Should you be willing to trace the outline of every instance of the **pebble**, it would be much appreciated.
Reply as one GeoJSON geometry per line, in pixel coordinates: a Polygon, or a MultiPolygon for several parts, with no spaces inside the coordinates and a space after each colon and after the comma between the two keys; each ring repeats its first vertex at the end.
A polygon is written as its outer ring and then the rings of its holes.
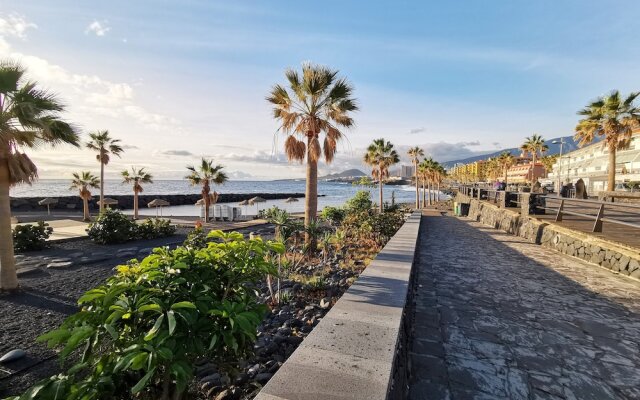
{"type": "Polygon", "coordinates": [[[11,362],[17,360],[26,356],[26,352],[24,350],[20,349],[14,349],[5,354],[1,357],[0,358],[0,363],[4,363],[11,362]]]}
{"type": "Polygon", "coordinates": [[[263,384],[267,382],[273,375],[272,373],[261,373],[256,375],[255,380],[256,381],[259,383],[263,384]]]}
{"type": "Polygon", "coordinates": [[[60,262],[52,262],[48,264],[47,263],[47,268],[60,269],[66,268],[70,267],[73,263],[70,261],[64,261],[60,262]]]}
{"type": "Polygon", "coordinates": [[[326,297],[320,300],[320,308],[324,309],[328,309],[331,305],[331,297],[326,297]]]}

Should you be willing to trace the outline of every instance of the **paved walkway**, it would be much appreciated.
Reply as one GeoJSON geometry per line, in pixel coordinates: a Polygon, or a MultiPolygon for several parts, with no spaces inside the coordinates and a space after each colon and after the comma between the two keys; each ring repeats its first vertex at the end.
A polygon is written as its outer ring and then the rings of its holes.
{"type": "Polygon", "coordinates": [[[449,217],[423,216],[424,230],[420,239],[417,282],[419,286],[415,297],[414,334],[410,355],[410,399],[640,399],[640,285],[633,281],[518,238],[471,221],[449,217]]]}

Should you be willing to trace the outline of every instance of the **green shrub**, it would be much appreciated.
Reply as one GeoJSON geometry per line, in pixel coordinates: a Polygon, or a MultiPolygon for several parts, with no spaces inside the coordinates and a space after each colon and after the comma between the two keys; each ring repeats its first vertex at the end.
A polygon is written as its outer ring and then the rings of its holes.
{"type": "Polygon", "coordinates": [[[151,218],[140,224],[137,227],[137,237],[143,239],[151,239],[170,236],[174,234],[176,230],[175,226],[171,225],[171,221],[167,219],[151,218]]]}
{"type": "Polygon", "coordinates": [[[101,244],[110,244],[123,243],[137,238],[137,224],[121,212],[116,210],[106,209],[103,213],[98,216],[95,222],[91,223],[87,231],[89,238],[95,242],[101,244]]]}
{"type": "Polygon", "coordinates": [[[329,223],[334,226],[337,226],[341,224],[346,214],[346,212],[344,209],[336,207],[327,206],[323,208],[321,214],[321,218],[329,223]]]}
{"type": "Polygon", "coordinates": [[[14,250],[18,252],[41,250],[47,248],[48,244],[47,240],[53,232],[53,228],[43,221],[39,221],[36,225],[28,224],[15,226],[17,227],[12,230],[14,250]]]}
{"type": "Polygon", "coordinates": [[[189,232],[183,244],[184,247],[199,249],[206,247],[208,242],[207,234],[201,226],[200,226],[189,232]]]}
{"type": "Polygon", "coordinates": [[[218,365],[244,357],[251,351],[258,326],[267,310],[266,306],[259,304],[255,284],[269,274],[276,274],[276,269],[266,256],[270,252],[283,253],[283,245],[273,242],[264,242],[260,239],[246,240],[241,234],[215,231],[207,235],[216,241],[201,249],[179,247],[171,251],[166,248],[157,249],[142,261],[134,261],[116,268],[117,273],[103,285],[88,292],[79,299],[82,310],[67,318],[59,328],[40,337],[39,341],[47,341],[50,347],[61,347],[60,358],[65,361],[78,349],[84,349],[78,363],[64,373],[39,382],[18,399],[53,399],[86,400],[135,398],[140,399],[180,398],[193,376],[193,363],[202,356],[211,359],[218,365]]]}
{"type": "Polygon", "coordinates": [[[372,208],[373,204],[371,200],[371,196],[370,192],[361,190],[356,193],[354,197],[348,200],[345,205],[345,208],[350,212],[368,211],[372,208]]]}

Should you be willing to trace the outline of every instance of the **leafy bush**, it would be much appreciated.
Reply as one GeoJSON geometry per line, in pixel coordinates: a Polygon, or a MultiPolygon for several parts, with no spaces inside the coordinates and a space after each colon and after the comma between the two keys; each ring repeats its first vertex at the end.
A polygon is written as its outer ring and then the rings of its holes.
{"type": "Polygon", "coordinates": [[[47,240],[53,232],[53,228],[43,221],[39,221],[36,225],[28,224],[15,226],[17,227],[12,230],[14,250],[18,252],[41,250],[48,247],[48,243],[47,240]]]}
{"type": "Polygon", "coordinates": [[[329,223],[334,226],[337,226],[341,224],[347,212],[343,209],[337,207],[325,206],[321,213],[321,218],[329,223]]]}
{"type": "Polygon", "coordinates": [[[195,229],[189,232],[183,244],[184,247],[192,248],[197,249],[201,249],[207,246],[208,241],[207,234],[201,226],[197,226],[195,229]]]}
{"type": "Polygon", "coordinates": [[[121,212],[116,210],[106,209],[103,213],[98,216],[95,222],[91,223],[87,231],[89,238],[95,242],[101,244],[110,244],[123,243],[137,238],[137,224],[126,216],[121,212]]]}
{"type": "Polygon", "coordinates": [[[219,241],[210,243],[202,249],[180,247],[171,251],[166,248],[157,249],[145,259],[117,267],[117,273],[103,285],[88,292],[79,299],[81,311],[67,318],[59,328],[40,337],[39,341],[47,341],[50,347],[61,347],[60,357],[65,360],[78,349],[84,349],[79,362],[64,373],[39,382],[18,399],[54,399],[84,400],[136,398],[141,399],[180,399],[193,376],[193,364],[199,357],[208,357],[219,365],[244,357],[251,351],[257,328],[267,310],[258,300],[255,284],[268,274],[275,274],[275,269],[266,256],[269,252],[283,253],[282,244],[257,239],[245,240],[241,234],[213,231],[208,236],[219,241]]]}
{"type": "Polygon", "coordinates": [[[170,236],[174,234],[176,230],[175,226],[171,225],[171,221],[167,219],[151,218],[142,223],[137,226],[137,234],[138,238],[147,239],[151,239],[170,236]]]}
{"type": "Polygon", "coordinates": [[[348,211],[353,212],[367,211],[371,209],[373,205],[370,192],[366,191],[358,191],[353,198],[350,199],[346,202],[345,207],[348,211]]]}

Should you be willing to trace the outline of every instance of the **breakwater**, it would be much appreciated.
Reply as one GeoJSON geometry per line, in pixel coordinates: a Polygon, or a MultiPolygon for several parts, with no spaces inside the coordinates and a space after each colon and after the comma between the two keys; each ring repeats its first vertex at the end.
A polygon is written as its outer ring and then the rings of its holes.
{"type": "MultiPolygon", "coordinates": [[[[254,193],[240,194],[224,193],[219,195],[218,203],[237,203],[257,196],[267,200],[285,199],[290,197],[297,198],[304,198],[304,193],[254,193]]],[[[194,205],[198,200],[202,198],[200,194],[177,194],[172,195],[139,195],[139,208],[146,208],[148,203],[155,199],[162,199],[168,201],[172,206],[179,205],[194,205]]],[[[46,207],[38,204],[44,197],[11,197],[10,201],[11,211],[41,211],[46,210],[46,207]]],[[[51,210],[82,210],[83,205],[82,200],[79,196],[59,196],[53,198],[57,199],[57,203],[50,206],[51,210]]],[[[106,195],[104,196],[118,201],[118,205],[110,208],[125,209],[133,209],[133,195],[106,195]]],[[[100,196],[93,196],[89,203],[90,210],[95,210],[99,208],[97,202],[100,196]]]]}

